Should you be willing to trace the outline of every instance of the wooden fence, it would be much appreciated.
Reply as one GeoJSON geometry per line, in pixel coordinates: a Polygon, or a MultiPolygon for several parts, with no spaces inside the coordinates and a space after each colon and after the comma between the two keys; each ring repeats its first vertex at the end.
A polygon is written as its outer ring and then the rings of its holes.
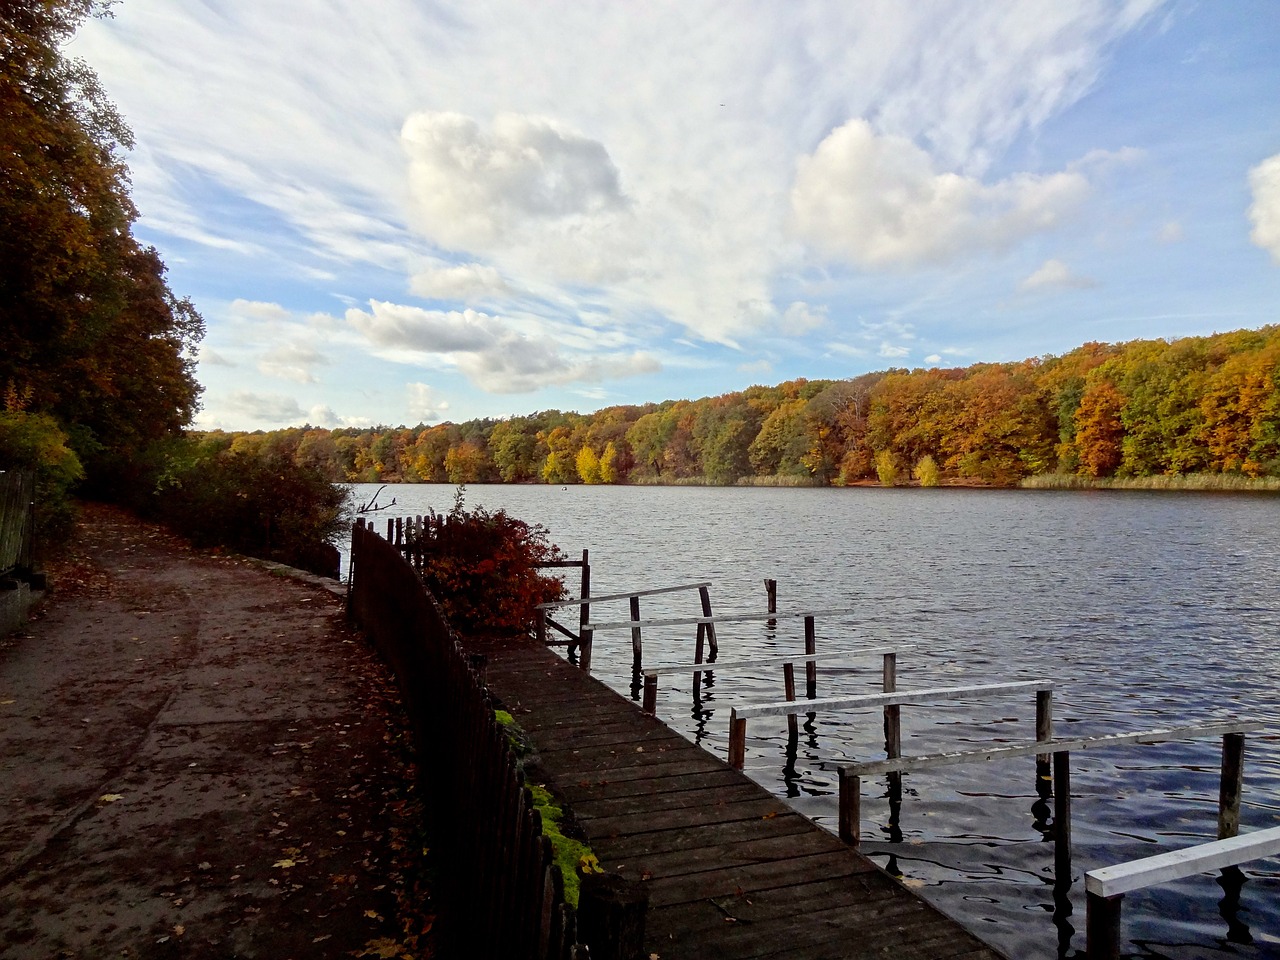
{"type": "Polygon", "coordinates": [[[503,727],[496,721],[492,699],[482,680],[480,664],[470,661],[436,602],[397,547],[360,523],[352,531],[349,612],[394,670],[414,732],[434,843],[448,872],[437,885],[449,929],[441,932],[457,954],[485,958],[532,958],[536,960],[584,960],[589,952],[578,943],[576,911],[564,900],[563,879],[503,727]]]}
{"type": "Polygon", "coordinates": [[[34,472],[27,470],[0,470],[0,579],[30,571],[32,564],[32,545],[34,526],[34,472]]]}

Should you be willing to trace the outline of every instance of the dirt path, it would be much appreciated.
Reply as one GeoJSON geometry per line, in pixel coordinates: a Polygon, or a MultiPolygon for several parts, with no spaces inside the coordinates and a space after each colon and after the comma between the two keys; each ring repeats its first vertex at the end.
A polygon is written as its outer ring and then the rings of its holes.
{"type": "Polygon", "coordinates": [[[112,508],[88,507],[79,540],[51,571],[52,596],[24,633],[0,641],[0,956],[7,958],[89,957],[395,957],[430,955],[429,909],[418,892],[423,843],[417,832],[412,772],[394,687],[378,661],[345,623],[340,599],[318,586],[275,575],[246,560],[204,555],[112,508]]]}

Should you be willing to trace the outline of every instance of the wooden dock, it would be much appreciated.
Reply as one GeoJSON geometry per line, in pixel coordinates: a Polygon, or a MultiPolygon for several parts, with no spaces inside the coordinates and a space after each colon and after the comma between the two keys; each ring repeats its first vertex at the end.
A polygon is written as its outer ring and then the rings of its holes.
{"type": "Polygon", "coordinates": [[[909,891],[868,860],[736,770],[678,734],[611,689],[542,647],[482,650],[489,658],[485,679],[531,740],[549,786],[570,804],[605,870],[646,883],[650,898],[644,951],[663,960],[786,957],[790,960],[829,958],[997,958],[1003,955],[909,891]]]}

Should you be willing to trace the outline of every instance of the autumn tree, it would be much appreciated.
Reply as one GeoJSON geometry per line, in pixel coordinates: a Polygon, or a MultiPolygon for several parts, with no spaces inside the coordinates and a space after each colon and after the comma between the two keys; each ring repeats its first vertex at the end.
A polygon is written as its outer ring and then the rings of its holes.
{"type": "Polygon", "coordinates": [[[128,175],[121,153],[132,146],[131,135],[86,63],[65,57],[61,49],[87,17],[107,14],[108,5],[91,0],[8,0],[0,5],[0,238],[0,387],[11,383],[28,397],[31,411],[50,413],[64,424],[90,475],[101,486],[119,485],[147,445],[177,432],[193,418],[200,389],[193,376],[192,349],[203,334],[203,323],[189,301],[176,299],[164,281],[165,268],[154,250],[140,245],[130,232],[137,213],[128,194],[128,175]]]}

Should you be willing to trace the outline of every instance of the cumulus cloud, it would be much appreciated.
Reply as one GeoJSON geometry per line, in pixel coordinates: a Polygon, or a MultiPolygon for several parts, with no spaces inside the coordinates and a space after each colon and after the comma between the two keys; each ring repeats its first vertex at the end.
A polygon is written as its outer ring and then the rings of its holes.
{"type": "Polygon", "coordinates": [[[254,320],[269,323],[283,323],[291,319],[291,313],[278,303],[237,299],[231,302],[230,309],[232,315],[244,319],[254,320]]]}
{"type": "Polygon", "coordinates": [[[1250,236],[1254,244],[1269,252],[1273,260],[1280,266],[1280,153],[1267,159],[1249,171],[1249,183],[1253,199],[1247,214],[1253,226],[1250,236]]]}
{"type": "Polygon", "coordinates": [[[661,369],[661,364],[653,355],[643,352],[624,353],[615,351],[596,355],[568,355],[555,340],[545,336],[531,336],[517,330],[502,319],[472,310],[436,311],[372,300],[368,312],[352,308],[346,312],[347,322],[372,343],[388,352],[391,358],[413,363],[425,355],[456,367],[481,389],[493,393],[526,393],[551,385],[598,381],[654,373],[661,369]]]}
{"type": "Polygon", "coordinates": [[[428,423],[442,419],[445,411],[449,408],[449,403],[436,395],[435,391],[427,384],[419,382],[406,383],[407,405],[409,416],[411,422],[428,423]]]}
{"type": "Polygon", "coordinates": [[[880,344],[878,355],[885,358],[896,359],[905,357],[910,355],[911,350],[905,346],[884,341],[880,344]]]}
{"type": "Polygon", "coordinates": [[[476,263],[468,263],[445,267],[436,267],[418,272],[411,278],[410,288],[413,293],[431,299],[444,299],[468,302],[507,295],[512,290],[495,267],[476,263]]]}
{"type": "Polygon", "coordinates": [[[301,383],[313,383],[318,380],[312,369],[318,365],[327,364],[330,360],[310,346],[299,343],[287,343],[275,346],[262,355],[258,363],[258,369],[264,375],[280,379],[301,383]]]}
{"type": "Polygon", "coordinates": [[[491,130],[484,131],[473,118],[450,112],[417,112],[407,119],[400,134],[410,161],[410,186],[425,233],[449,249],[480,250],[505,240],[527,224],[583,217],[618,208],[623,204],[618,172],[603,145],[543,118],[503,113],[494,119],[491,130]]]}
{"type": "Polygon", "coordinates": [[[932,365],[936,365],[942,362],[943,357],[940,354],[934,353],[924,357],[924,362],[932,365]]]}
{"type": "Polygon", "coordinates": [[[1097,282],[1090,278],[1073,273],[1064,261],[1057,259],[1049,259],[1021,282],[1018,288],[1024,292],[1047,291],[1071,289],[1085,289],[1097,286],[1097,282]]]}
{"type": "Polygon", "coordinates": [[[278,426],[300,422],[303,418],[303,412],[298,402],[294,397],[277,394],[263,394],[243,390],[234,392],[218,406],[225,413],[245,418],[255,422],[278,426]]]}
{"type": "Polygon", "coordinates": [[[824,306],[814,306],[804,302],[799,301],[791,303],[783,315],[782,332],[791,335],[798,335],[810,332],[824,326],[828,323],[828,308],[824,306]]]}
{"type": "Polygon", "coordinates": [[[872,269],[946,263],[981,252],[1002,250],[1032,234],[1054,228],[1075,212],[1089,191],[1089,183],[1079,170],[1045,175],[1019,174],[988,185],[974,177],[936,170],[928,154],[904,137],[878,135],[864,119],[854,119],[832,132],[811,155],[800,158],[791,198],[796,233],[824,256],[872,269]]]}

